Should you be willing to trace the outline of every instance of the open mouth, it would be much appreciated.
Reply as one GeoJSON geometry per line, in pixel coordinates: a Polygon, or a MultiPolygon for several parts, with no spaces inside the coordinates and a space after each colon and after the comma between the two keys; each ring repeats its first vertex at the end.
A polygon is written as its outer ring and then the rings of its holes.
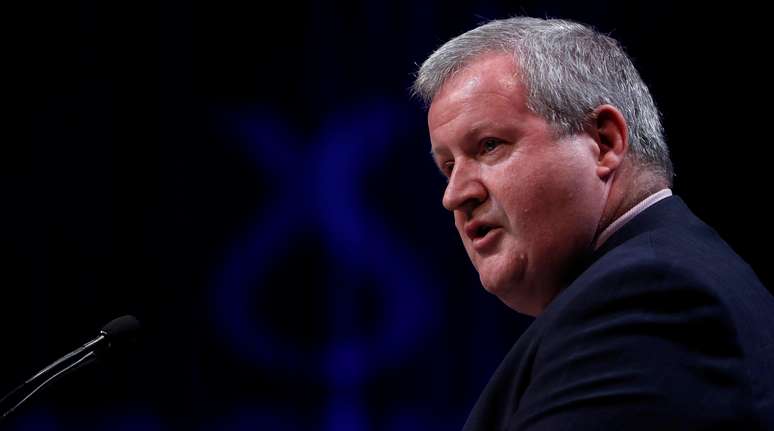
{"type": "Polygon", "coordinates": [[[470,225],[465,227],[465,234],[469,240],[476,244],[483,246],[488,243],[492,236],[489,234],[495,231],[499,231],[499,226],[479,221],[473,221],[470,225]]]}
{"type": "Polygon", "coordinates": [[[477,227],[475,234],[476,238],[480,238],[485,237],[487,233],[493,229],[493,226],[484,225],[477,227]]]}
{"type": "Polygon", "coordinates": [[[501,229],[495,225],[479,225],[469,231],[469,233],[473,248],[479,253],[486,253],[492,251],[492,247],[496,245],[499,237],[498,233],[501,229]]]}

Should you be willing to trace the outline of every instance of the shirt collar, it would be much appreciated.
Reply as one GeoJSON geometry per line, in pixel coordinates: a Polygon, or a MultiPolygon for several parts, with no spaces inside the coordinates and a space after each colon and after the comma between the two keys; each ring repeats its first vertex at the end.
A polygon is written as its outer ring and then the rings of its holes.
{"type": "Polygon", "coordinates": [[[594,249],[599,249],[605,241],[617,231],[625,224],[649,207],[666,198],[673,195],[671,189],[665,188],[647,197],[607,226],[597,238],[594,249]]]}

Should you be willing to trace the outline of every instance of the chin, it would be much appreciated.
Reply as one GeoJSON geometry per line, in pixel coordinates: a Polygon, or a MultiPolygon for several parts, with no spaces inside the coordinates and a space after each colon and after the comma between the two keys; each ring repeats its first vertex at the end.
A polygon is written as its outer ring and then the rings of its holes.
{"type": "Polygon", "coordinates": [[[482,287],[489,293],[499,297],[502,295],[500,294],[506,290],[502,285],[495,283],[488,282],[484,277],[480,275],[479,277],[482,287]]]}
{"type": "Polygon", "coordinates": [[[485,290],[499,297],[510,294],[523,289],[526,280],[528,259],[526,253],[513,253],[505,253],[490,256],[481,260],[475,265],[479,275],[480,281],[485,290]]]}
{"type": "Polygon", "coordinates": [[[538,316],[553,299],[555,291],[547,286],[551,283],[547,280],[538,280],[528,277],[525,266],[518,266],[509,272],[502,271],[496,272],[480,272],[479,276],[482,286],[487,292],[496,296],[507,306],[517,312],[534,317],[538,316]]]}
{"type": "Polygon", "coordinates": [[[487,292],[496,296],[502,302],[510,308],[521,313],[535,316],[538,312],[536,305],[537,301],[529,295],[528,289],[520,283],[512,283],[487,281],[484,277],[480,277],[482,285],[487,292]]]}
{"type": "Polygon", "coordinates": [[[479,273],[479,278],[482,286],[487,292],[496,296],[502,301],[508,305],[518,298],[523,298],[516,302],[522,302],[526,292],[525,280],[514,277],[510,274],[499,273],[493,274],[482,273],[479,273]]]}

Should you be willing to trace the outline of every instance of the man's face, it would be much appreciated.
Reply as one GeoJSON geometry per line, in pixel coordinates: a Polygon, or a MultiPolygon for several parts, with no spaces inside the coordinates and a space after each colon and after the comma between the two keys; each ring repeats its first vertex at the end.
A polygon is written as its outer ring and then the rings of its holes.
{"type": "Polygon", "coordinates": [[[437,165],[449,180],[443,198],[443,206],[453,212],[456,228],[485,289],[494,294],[513,309],[531,315],[538,315],[563,287],[574,264],[590,250],[605,203],[608,186],[597,174],[597,164],[600,148],[596,141],[586,133],[557,139],[548,123],[527,109],[524,89],[517,76],[518,70],[511,57],[503,54],[491,54],[479,58],[448,80],[434,98],[429,111],[428,120],[433,153],[437,165]]]}

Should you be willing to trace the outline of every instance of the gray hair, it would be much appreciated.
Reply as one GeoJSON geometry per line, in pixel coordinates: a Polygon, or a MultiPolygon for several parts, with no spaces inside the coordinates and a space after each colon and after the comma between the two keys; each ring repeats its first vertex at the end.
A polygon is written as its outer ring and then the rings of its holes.
{"type": "Polygon", "coordinates": [[[452,39],[435,51],[420,67],[413,88],[414,95],[419,95],[428,106],[445,82],[458,71],[483,54],[495,52],[509,53],[519,63],[523,83],[527,91],[527,108],[550,123],[561,137],[582,132],[594,109],[603,104],[613,105],[620,110],[628,125],[629,150],[636,163],[658,174],[671,183],[673,170],[660,119],[660,114],[647,87],[629,58],[616,40],[581,24],[564,20],[515,17],[507,19],[491,21],[452,39]]]}

